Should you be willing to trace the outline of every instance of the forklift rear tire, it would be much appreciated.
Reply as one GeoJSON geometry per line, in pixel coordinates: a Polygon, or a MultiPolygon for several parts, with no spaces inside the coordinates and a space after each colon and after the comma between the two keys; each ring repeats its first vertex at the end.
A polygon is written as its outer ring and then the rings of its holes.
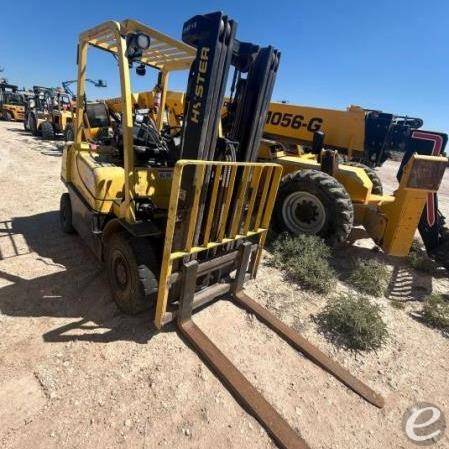
{"type": "Polygon", "coordinates": [[[7,121],[12,121],[13,119],[13,117],[11,113],[7,111],[5,111],[3,115],[4,120],[7,121]]]}
{"type": "Polygon", "coordinates": [[[60,214],[59,214],[61,230],[65,233],[70,234],[75,232],[72,222],[72,210],[70,197],[69,193],[62,193],[60,200],[60,214]]]}
{"type": "Polygon", "coordinates": [[[41,134],[43,139],[46,140],[54,140],[55,136],[54,130],[52,124],[46,121],[44,121],[41,126],[41,134]]]}
{"type": "Polygon", "coordinates": [[[120,310],[127,314],[134,315],[149,309],[156,304],[158,285],[157,267],[156,258],[151,243],[146,238],[137,238],[132,236],[127,232],[123,230],[112,235],[105,243],[105,258],[107,274],[113,298],[120,310]]]}
{"type": "Polygon", "coordinates": [[[304,234],[317,235],[324,239],[329,246],[336,246],[346,241],[353,227],[354,213],[352,201],[345,188],[333,177],[323,172],[316,170],[307,169],[292,173],[285,176],[281,183],[275,207],[274,214],[278,230],[295,235],[304,234]]]}
{"type": "Polygon", "coordinates": [[[362,163],[351,161],[350,162],[346,162],[342,165],[347,165],[364,169],[367,175],[370,179],[373,185],[372,192],[372,194],[379,195],[383,195],[383,187],[382,182],[378,175],[374,169],[362,163]]]}
{"type": "Polygon", "coordinates": [[[24,129],[25,131],[29,131],[28,119],[26,116],[23,121],[24,129]]]}

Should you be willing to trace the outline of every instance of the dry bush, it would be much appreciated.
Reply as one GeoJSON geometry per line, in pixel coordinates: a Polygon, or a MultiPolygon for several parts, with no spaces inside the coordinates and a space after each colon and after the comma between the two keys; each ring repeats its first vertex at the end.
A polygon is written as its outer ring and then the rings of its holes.
{"type": "Polygon", "coordinates": [[[424,322],[430,326],[445,331],[449,331],[449,300],[441,295],[437,294],[432,294],[426,298],[421,314],[421,317],[424,322]]]}
{"type": "Polygon", "coordinates": [[[348,282],[356,289],[360,292],[377,297],[383,296],[386,292],[391,275],[385,264],[375,259],[357,259],[354,264],[352,271],[348,278],[348,282]]]}
{"type": "Polygon", "coordinates": [[[302,287],[321,293],[328,293],[336,282],[336,276],[334,271],[329,264],[329,259],[331,255],[331,250],[319,237],[311,235],[302,235],[295,237],[283,235],[273,242],[270,249],[272,254],[271,263],[274,266],[288,273],[296,282],[300,283],[302,287]]]}
{"type": "Polygon", "coordinates": [[[373,350],[378,349],[384,345],[388,338],[388,332],[386,324],[383,319],[379,305],[373,304],[366,298],[354,295],[345,294],[347,295],[341,295],[329,301],[323,310],[317,317],[317,321],[322,331],[332,337],[341,345],[350,349],[359,351],[364,350],[373,350]]]}

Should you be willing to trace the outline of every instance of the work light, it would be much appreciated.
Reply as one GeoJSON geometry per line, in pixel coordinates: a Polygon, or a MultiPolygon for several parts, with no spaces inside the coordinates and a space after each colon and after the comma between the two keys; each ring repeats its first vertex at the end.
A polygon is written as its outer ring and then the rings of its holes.
{"type": "Polygon", "coordinates": [[[136,38],[137,44],[140,49],[145,50],[149,48],[150,44],[150,38],[148,35],[141,33],[139,33],[136,38]]]}
{"type": "Polygon", "coordinates": [[[150,37],[143,33],[131,33],[126,36],[126,41],[127,45],[126,54],[127,58],[132,61],[141,57],[144,50],[148,49],[150,45],[150,37]]]}

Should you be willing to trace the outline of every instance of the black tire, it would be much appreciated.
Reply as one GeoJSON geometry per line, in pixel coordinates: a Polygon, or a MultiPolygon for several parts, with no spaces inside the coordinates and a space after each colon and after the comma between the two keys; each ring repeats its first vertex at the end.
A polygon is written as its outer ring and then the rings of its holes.
{"type": "Polygon", "coordinates": [[[372,194],[379,195],[383,195],[383,187],[382,182],[378,175],[374,169],[362,163],[353,161],[351,161],[343,163],[343,165],[353,166],[354,167],[363,168],[370,179],[373,185],[372,192],[372,194]]]}
{"type": "Polygon", "coordinates": [[[52,124],[46,121],[44,121],[41,126],[41,134],[43,139],[46,140],[54,140],[55,136],[54,130],[52,124]]]}
{"type": "Polygon", "coordinates": [[[64,131],[64,140],[67,142],[74,141],[74,129],[72,123],[68,123],[64,131]]]}
{"type": "Polygon", "coordinates": [[[286,175],[281,182],[274,212],[275,222],[279,231],[296,235],[301,234],[314,234],[320,236],[331,246],[335,246],[346,241],[353,227],[354,213],[352,201],[344,187],[333,177],[323,172],[316,170],[307,169],[286,175]]]}
{"type": "Polygon", "coordinates": [[[8,111],[4,111],[3,116],[4,120],[7,121],[13,121],[13,117],[11,113],[8,111]]]}
{"type": "Polygon", "coordinates": [[[23,121],[24,129],[25,131],[29,131],[29,127],[28,122],[29,119],[28,116],[25,116],[23,121]]]}
{"type": "Polygon", "coordinates": [[[34,114],[31,114],[29,118],[29,123],[30,131],[32,132],[33,136],[38,136],[39,133],[37,125],[37,120],[34,114]]]}
{"type": "Polygon", "coordinates": [[[59,215],[60,223],[61,228],[64,233],[70,234],[75,232],[72,222],[72,210],[70,196],[68,193],[62,193],[60,200],[60,211],[59,215]]]}
{"type": "Polygon", "coordinates": [[[149,309],[156,303],[158,287],[158,268],[153,248],[149,241],[144,238],[135,238],[125,231],[121,231],[112,235],[105,243],[105,255],[106,269],[112,296],[120,310],[127,314],[134,315],[149,309]]]}

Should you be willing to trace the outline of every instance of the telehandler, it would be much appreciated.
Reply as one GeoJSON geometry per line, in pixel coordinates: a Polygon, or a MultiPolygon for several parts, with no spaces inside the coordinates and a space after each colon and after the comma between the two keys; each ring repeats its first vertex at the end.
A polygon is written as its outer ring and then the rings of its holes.
{"type": "Polygon", "coordinates": [[[18,86],[10,84],[6,82],[0,82],[0,118],[7,121],[23,121],[24,117],[24,105],[25,103],[24,94],[18,91],[18,86]]]}
{"type": "Polygon", "coordinates": [[[428,255],[449,269],[449,230],[445,225],[445,218],[438,209],[437,191],[448,162],[447,158],[443,158],[448,138],[447,134],[419,129],[424,125],[422,119],[396,115],[352,106],[345,111],[317,108],[272,102],[265,122],[264,135],[267,139],[262,146],[262,157],[283,164],[286,175],[281,184],[275,214],[277,224],[280,229],[295,233],[302,232],[316,233],[328,239],[327,223],[339,236],[337,242],[346,238],[351,228],[349,215],[354,215],[353,225],[363,225],[370,235],[388,254],[403,256],[408,254],[417,228],[425,245],[428,255]],[[399,187],[393,196],[383,195],[382,183],[373,167],[380,166],[391,157],[393,150],[404,155],[397,176],[399,187]],[[402,178],[405,164],[414,158],[414,154],[426,157],[430,168],[416,181],[414,193],[405,194],[402,178]],[[326,186],[332,187],[328,176],[309,171],[309,177],[313,177],[314,181],[304,179],[306,170],[322,169],[322,148],[333,151],[336,159],[337,153],[345,155],[346,161],[338,161],[327,172],[339,182],[332,185],[333,193],[326,186]],[[370,192],[367,188],[366,175],[371,183],[370,192]],[[322,205],[326,206],[329,213],[323,213],[322,205]],[[349,205],[348,195],[352,201],[352,209],[349,205]],[[304,182],[310,186],[304,189],[304,182]]]}
{"type": "MultiPolygon", "coordinates": [[[[306,122],[301,114],[286,113],[282,118],[284,124],[300,123],[301,127],[274,126],[271,122],[277,112],[276,105],[296,107],[292,105],[271,103],[265,120],[264,135],[258,153],[258,160],[279,163],[283,168],[283,176],[274,211],[274,226],[281,232],[285,231],[295,235],[302,233],[320,235],[331,245],[337,245],[347,240],[354,226],[363,226],[369,235],[387,254],[402,257],[408,254],[418,227],[429,255],[445,266],[449,266],[449,234],[444,226],[444,217],[438,212],[436,192],[439,188],[448,160],[441,156],[448,138],[446,134],[413,130],[411,126],[423,125],[420,119],[392,118],[391,114],[387,117],[371,114],[367,116],[356,113],[357,121],[352,115],[355,111],[348,112],[349,116],[340,116],[336,113],[322,116],[336,119],[341,126],[349,125],[352,121],[366,128],[365,121],[370,123],[369,127],[374,129],[385,121],[389,122],[393,137],[387,139],[404,152],[403,162],[410,162],[406,169],[401,168],[400,173],[411,173],[415,162],[421,173],[410,188],[408,177],[401,181],[394,195],[384,195],[381,180],[372,168],[359,162],[341,161],[337,153],[338,145],[333,145],[329,148],[324,144],[326,136],[318,129],[325,121],[316,114],[306,122]],[[305,129],[313,126],[312,141],[307,145],[303,129],[306,123],[305,129]],[[377,117],[379,121],[376,126],[372,123],[377,117]],[[292,129],[301,136],[293,134],[292,129]]],[[[173,135],[179,132],[183,119],[184,93],[167,91],[162,125],[173,135]]],[[[225,100],[222,112],[224,134],[232,139],[234,116],[243,113],[236,109],[234,98],[240,99],[246,80],[234,78],[231,84],[231,97],[225,100]]],[[[133,94],[133,101],[149,108],[150,113],[154,113],[152,107],[156,102],[159,85],[151,91],[133,94]]],[[[333,139],[343,140],[345,129],[340,129],[337,135],[333,125],[326,122],[328,130],[334,130],[333,139]]],[[[120,108],[117,98],[106,101],[116,111],[120,108]]],[[[380,144],[372,140],[372,149],[381,148],[380,144]]],[[[353,123],[347,133],[352,133],[355,128],[353,123]]]]}
{"type": "MultiPolygon", "coordinates": [[[[61,177],[68,191],[61,196],[60,220],[63,231],[78,233],[105,265],[112,295],[120,309],[131,314],[153,306],[155,325],[158,329],[174,321],[180,332],[241,404],[259,421],[280,448],[297,449],[309,447],[192,320],[192,311],[220,298],[226,298],[253,314],[289,343],[366,400],[378,407],[384,406],[383,398],[334,362],[245,294],[243,284],[256,276],[282,172],[280,165],[270,162],[256,162],[265,117],[280,59],[279,51],[270,46],[262,47],[235,39],[237,23],[219,12],[193,17],[184,24],[181,42],[134,20],[105,22],[80,34],[78,50],[78,74],[75,140],[64,147],[61,177]],[[117,59],[121,87],[120,112],[109,109],[105,103],[86,102],[85,87],[87,56],[89,46],[110,53],[117,59]],[[176,138],[157,126],[162,123],[169,73],[181,70],[189,70],[182,130],[176,138]],[[141,76],[149,69],[160,71],[160,101],[156,121],[134,106],[130,80],[130,69],[133,65],[141,76]],[[246,113],[236,116],[231,140],[220,133],[221,112],[228,74],[232,68],[248,81],[244,96],[236,107],[246,113]]],[[[410,177],[414,179],[415,171],[411,170],[410,177]]]]}

